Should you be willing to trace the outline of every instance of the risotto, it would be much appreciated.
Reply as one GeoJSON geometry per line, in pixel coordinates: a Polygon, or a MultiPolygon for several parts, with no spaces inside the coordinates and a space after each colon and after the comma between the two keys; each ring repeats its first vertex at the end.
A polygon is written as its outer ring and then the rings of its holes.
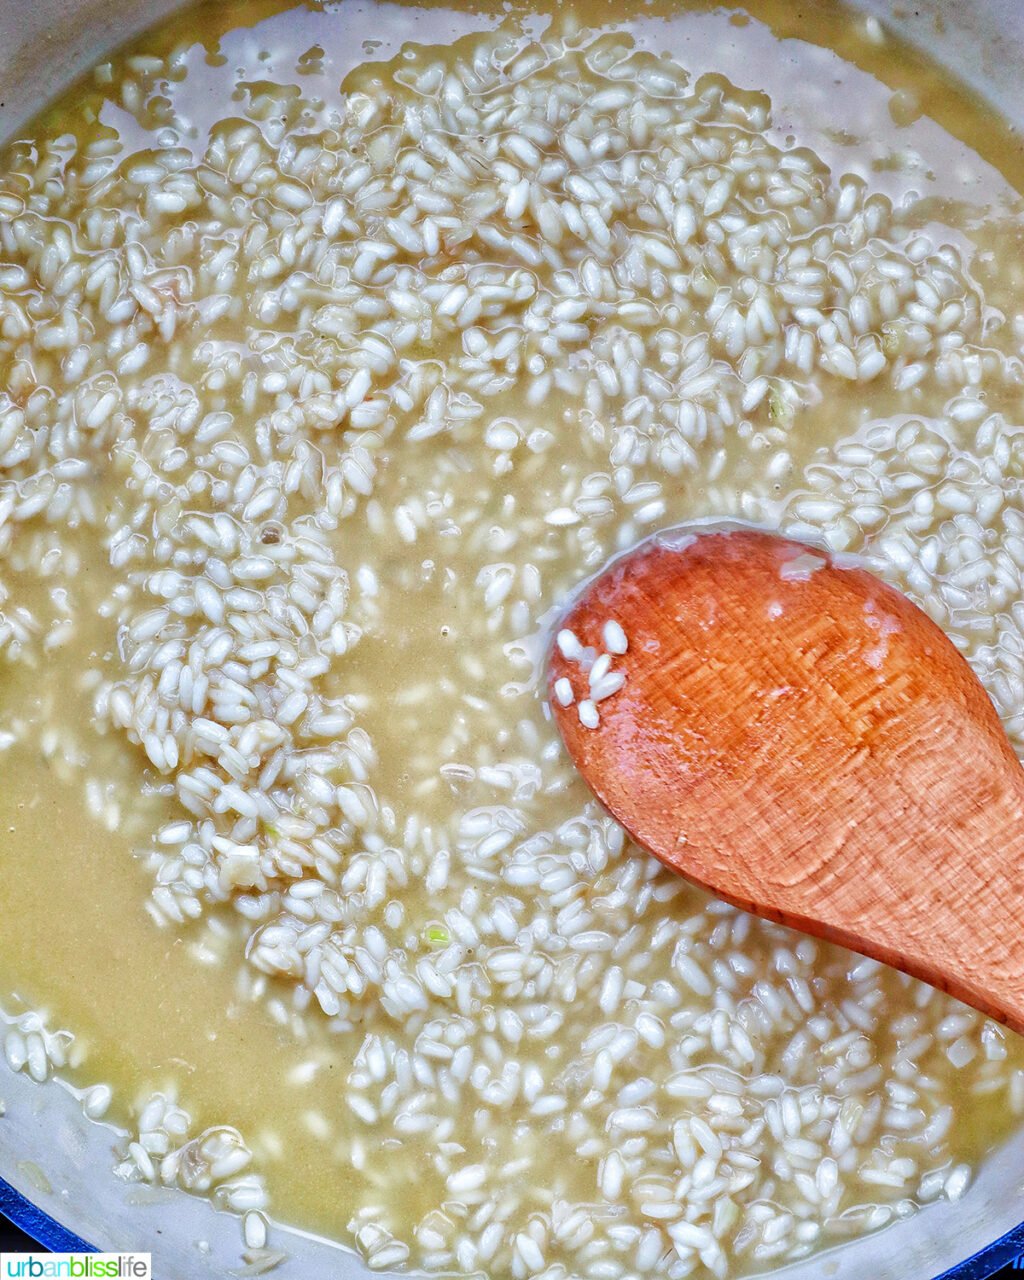
{"type": "Polygon", "coordinates": [[[1017,748],[1024,748],[1024,556],[1020,209],[1004,126],[869,22],[832,10],[795,42],[787,5],[753,4],[747,13],[639,6],[629,19],[594,9],[452,10],[352,3],[316,11],[266,3],[186,15],[103,65],[7,150],[0,183],[0,719],[5,924],[0,936],[0,1033],[10,1068],[79,1082],[88,1114],[127,1126],[112,1163],[120,1177],[206,1194],[241,1216],[248,1262],[274,1265],[273,1215],[351,1244],[371,1266],[505,1277],[728,1276],[763,1270],[964,1193],[975,1164],[1024,1110],[1024,1052],[1018,1038],[919,982],[709,899],[630,845],[573,772],[544,706],[543,663],[562,609],[580,580],[656,528],[699,517],[737,517],[867,558],[943,626],[983,679],[1017,748]]]}

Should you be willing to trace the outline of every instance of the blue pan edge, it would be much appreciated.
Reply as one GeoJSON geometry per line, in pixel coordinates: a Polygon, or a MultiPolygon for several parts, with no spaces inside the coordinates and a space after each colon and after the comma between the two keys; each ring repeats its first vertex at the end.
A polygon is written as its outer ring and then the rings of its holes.
{"type": "Polygon", "coordinates": [[[97,1252],[96,1248],[69,1230],[0,1177],[0,1213],[16,1226],[49,1251],[59,1253],[97,1252]]]}
{"type": "Polygon", "coordinates": [[[970,1257],[943,1272],[934,1280],[987,1280],[1000,1269],[1012,1263],[1019,1257],[1024,1257],[1024,1223],[1021,1223],[970,1257]]]}
{"type": "MultiPolygon", "coordinates": [[[[75,1252],[97,1252],[96,1248],[65,1227],[0,1177],[0,1213],[47,1250],[58,1253],[75,1252]]],[[[1024,1254],[1024,1223],[1021,1223],[973,1255],[940,1274],[934,1280],[988,1280],[995,1272],[1024,1254]]]]}

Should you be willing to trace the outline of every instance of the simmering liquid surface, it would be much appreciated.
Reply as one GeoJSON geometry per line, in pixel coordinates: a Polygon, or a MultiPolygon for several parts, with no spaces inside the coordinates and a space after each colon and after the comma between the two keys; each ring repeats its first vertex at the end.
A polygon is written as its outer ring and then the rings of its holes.
{"type": "MultiPolygon", "coordinates": [[[[1018,749],[1024,745],[1021,472],[1020,141],[936,69],[840,8],[764,2],[737,9],[695,5],[508,7],[219,5],[189,12],[98,69],[9,147],[0,184],[0,857],[0,1007],[73,1033],[76,1079],[112,1086],[111,1116],[146,1138],[151,1095],[177,1099],[196,1135],[218,1125],[239,1130],[273,1216],[355,1245],[372,1263],[502,1275],[724,1275],[765,1268],[962,1192],[973,1166],[1024,1108],[1024,1053],[1018,1039],[903,976],[715,904],[626,845],[574,775],[547,717],[537,682],[554,619],[576,584],[655,528],[705,516],[739,516],[866,556],[946,627],[983,678],[1018,749]]],[[[129,1153],[124,1173],[165,1177],[129,1153]]]]}

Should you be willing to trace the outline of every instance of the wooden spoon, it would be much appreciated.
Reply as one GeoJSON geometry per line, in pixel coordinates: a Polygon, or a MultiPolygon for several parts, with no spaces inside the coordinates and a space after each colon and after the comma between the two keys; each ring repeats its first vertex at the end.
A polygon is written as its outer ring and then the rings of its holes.
{"type": "Polygon", "coordinates": [[[563,740],[591,789],[634,840],[680,874],[744,909],[841,944],[919,977],[1024,1034],[1024,776],[992,704],[968,665],[941,630],[908,599],[867,572],[812,548],[750,529],[659,535],[619,560],[591,583],[570,610],[550,661],[551,702],[563,740]],[[597,703],[594,728],[587,668],[595,656],[623,645],[611,621],[622,626],[629,648],[593,669],[597,695],[625,678],[624,686],[597,703]],[[577,660],[576,641],[591,652],[577,660]]]}

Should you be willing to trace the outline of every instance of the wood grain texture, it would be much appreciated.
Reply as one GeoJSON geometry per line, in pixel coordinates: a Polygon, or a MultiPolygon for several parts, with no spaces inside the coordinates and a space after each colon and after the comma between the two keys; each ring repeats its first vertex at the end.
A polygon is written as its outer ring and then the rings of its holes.
{"type": "MultiPolygon", "coordinates": [[[[1024,776],[989,698],[964,659],[938,627],[905,597],[861,569],[839,566],[822,552],[757,531],[745,530],[645,543],[593,581],[563,624],[601,653],[603,623],[614,617],[626,630],[630,650],[613,665],[628,676],[623,689],[600,704],[601,725],[591,731],[580,724],[576,706],[551,705],[568,750],[596,795],[636,841],[678,872],[738,906],[836,942],[925,979],[1024,1034],[1024,776]]],[[[554,649],[549,681],[566,676],[580,699],[586,696],[586,675],[554,649]]]]}

